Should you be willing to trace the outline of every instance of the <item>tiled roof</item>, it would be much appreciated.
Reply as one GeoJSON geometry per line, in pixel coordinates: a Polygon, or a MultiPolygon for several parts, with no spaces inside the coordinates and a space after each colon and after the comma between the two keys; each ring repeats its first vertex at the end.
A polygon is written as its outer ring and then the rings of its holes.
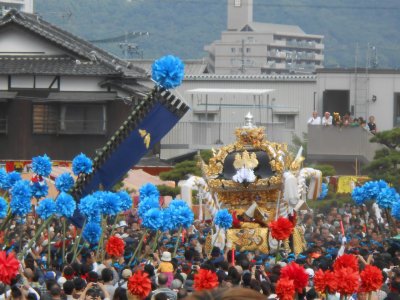
{"type": "Polygon", "coordinates": [[[122,74],[129,70],[129,76],[141,78],[146,76],[143,70],[137,68],[100,48],[99,48],[85,40],[74,35],[42,19],[36,15],[20,12],[13,9],[8,12],[4,17],[0,19],[0,28],[8,24],[16,24],[24,28],[37,34],[71,52],[82,60],[95,61],[108,67],[122,74]]]}
{"type": "Polygon", "coordinates": [[[0,56],[0,74],[18,74],[25,75],[29,74],[40,75],[114,75],[120,74],[118,71],[101,63],[93,61],[80,61],[67,56],[0,56]]]}
{"type": "MultiPolygon", "coordinates": [[[[193,60],[184,60],[183,62],[185,66],[185,76],[196,75],[204,74],[207,64],[205,60],[204,59],[200,59],[196,60],[192,59],[193,60]]],[[[129,60],[133,65],[134,66],[143,69],[146,73],[150,75],[151,73],[151,68],[154,61],[152,60],[142,60],[139,59],[135,60],[129,60]]]]}

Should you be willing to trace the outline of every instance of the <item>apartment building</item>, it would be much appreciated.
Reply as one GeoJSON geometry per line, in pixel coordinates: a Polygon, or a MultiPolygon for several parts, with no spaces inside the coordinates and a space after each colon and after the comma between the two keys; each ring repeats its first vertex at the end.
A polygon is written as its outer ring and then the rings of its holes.
{"type": "Polygon", "coordinates": [[[323,35],[318,35],[306,34],[299,26],[256,22],[253,21],[253,0],[228,0],[228,11],[227,30],[221,33],[221,39],[213,42],[213,43],[204,47],[208,54],[207,69],[209,73],[222,74],[285,74],[290,73],[305,74],[314,73],[316,69],[323,68],[324,56],[324,50],[323,35]]]}

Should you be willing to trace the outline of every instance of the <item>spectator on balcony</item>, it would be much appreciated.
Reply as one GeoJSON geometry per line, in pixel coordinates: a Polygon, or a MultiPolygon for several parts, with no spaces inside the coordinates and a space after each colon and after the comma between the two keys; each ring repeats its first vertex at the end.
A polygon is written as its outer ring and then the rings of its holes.
{"type": "Polygon", "coordinates": [[[329,112],[325,112],[324,117],[322,119],[322,125],[327,126],[333,125],[332,124],[332,117],[329,112]]]}
{"type": "Polygon", "coordinates": [[[317,112],[315,110],[312,114],[312,116],[308,121],[308,125],[321,125],[321,118],[319,117],[317,112]]]}
{"type": "Polygon", "coordinates": [[[369,130],[372,134],[376,134],[377,130],[376,127],[375,118],[374,116],[370,116],[369,118],[369,122],[368,124],[369,130]]]}
{"type": "Polygon", "coordinates": [[[352,127],[359,127],[360,125],[359,120],[360,119],[356,118],[354,119],[353,119],[352,123],[349,125],[352,127]]]}
{"type": "Polygon", "coordinates": [[[350,115],[350,112],[346,112],[344,116],[343,115],[342,123],[343,121],[343,126],[347,127],[347,126],[351,125],[352,121],[352,119],[350,115]]]}
{"type": "Polygon", "coordinates": [[[370,131],[369,128],[369,126],[368,126],[366,121],[364,120],[363,119],[360,126],[364,129],[368,131],[370,131]]]}

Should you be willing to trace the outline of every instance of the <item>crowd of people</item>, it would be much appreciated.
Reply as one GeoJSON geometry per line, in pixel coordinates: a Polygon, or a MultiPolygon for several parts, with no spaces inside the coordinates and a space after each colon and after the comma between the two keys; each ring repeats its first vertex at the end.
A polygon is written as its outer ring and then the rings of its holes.
{"type": "MultiPolygon", "coordinates": [[[[206,239],[212,229],[211,222],[197,221],[183,234],[167,232],[158,236],[151,234],[146,235],[142,249],[135,259],[131,259],[133,251],[137,248],[145,232],[142,228],[136,210],[132,209],[119,217],[116,228],[112,229],[115,220],[109,218],[106,240],[113,234],[125,242],[125,254],[117,258],[104,253],[98,253],[96,247],[85,245],[79,250],[75,260],[71,250],[80,232],[71,224],[67,230],[67,249],[64,259],[61,252],[62,236],[62,222],[54,220],[21,262],[19,274],[10,285],[10,290],[4,284],[0,284],[0,299],[35,300],[66,299],[97,300],[101,299],[124,300],[133,298],[127,291],[127,280],[138,268],[148,275],[151,280],[151,291],[145,299],[277,299],[276,288],[282,268],[293,261],[304,267],[309,277],[307,286],[298,295],[298,299],[322,299],[320,294],[314,289],[314,277],[318,269],[327,270],[331,268],[336,258],[344,253],[356,255],[361,270],[368,265],[378,266],[384,279],[381,288],[372,294],[372,299],[400,299],[400,242],[390,238],[399,232],[392,220],[382,217],[378,220],[368,206],[358,206],[347,204],[340,208],[335,204],[322,210],[298,212],[298,225],[302,227],[308,250],[296,256],[283,250],[279,254],[280,259],[276,260],[276,255],[256,252],[236,252],[234,256],[231,249],[223,250],[213,246],[211,253],[207,253],[205,249],[206,239]],[[217,275],[217,285],[220,289],[195,294],[195,276],[201,269],[209,270],[217,275]],[[48,246],[51,242],[50,253],[48,246]]],[[[18,255],[33,235],[39,225],[33,214],[29,215],[24,222],[13,222],[8,232],[10,236],[7,251],[18,255]]],[[[352,299],[367,299],[367,293],[358,292],[352,299]]],[[[339,299],[338,295],[332,294],[325,299],[339,299]]]]}
{"type": "Polygon", "coordinates": [[[325,112],[322,117],[319,116],[317,111],[314,111],[308,121],[309,126],[310,125],[336,126],[353,127],[360,127],[374,134],[377,132],[377,129],[374,116],[370,116],[368,119],[368,123],[363,117],[353,118],[351,117],[351,113],[347,112],[342,116],[336,113],[332,116],[330,112],[325,112]]]}

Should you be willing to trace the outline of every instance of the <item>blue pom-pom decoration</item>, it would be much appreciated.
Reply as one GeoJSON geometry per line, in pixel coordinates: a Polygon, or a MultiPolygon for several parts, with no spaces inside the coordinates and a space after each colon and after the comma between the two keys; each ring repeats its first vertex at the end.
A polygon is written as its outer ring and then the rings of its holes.
{"type": "Polygon", "coordinates": [[[168,55],[163,57],[162,57],[154,62],[152,66],[152,79],[159,85],[167,89],[172,89],[177,87],[181,85],[184,75],[184,66],[183,62],[179,58],[172,55],[168,55]]]}
{"type": "Polygon", "coordinates": [[[83,230],[82,236],[88,243],[92,245],[98,243],[101,235],[102,230],[100,225],[98,223],[92,222],[88,222],[83,230]]]}
{"type": "Polygon", "coordinates": [[[76,203],[74,199],[71,195],[64,192],[61,192],[58,196],[56,200],[56,206],[57,214],[68,218],[72,217],[76,208],[76,203]]]}
{"type": "Polygon", "coordinates": [[[399,198],[399,196],[394,188],[387,187],[382,189],[381,189],[376,199],[376,202],[380,208],[390,208],[399,198]]]}
{"type": "Polygon", "coordinates": [[[143,219],[146,212],[153,208],[159,208],[159,199],[157,198],[145,198],[141,200],[140,201],[138,207],[138,214],[141,219],[143,219]]]}
{"type": "Polygon", "coordinates": [[[367,196],[363,187],[362,186],[360,187],[355,187],[353,190],[351,195],[353,200],[355,201],[357,205],[361,205],[366,201],[368,196],[367,196]]]}
{"type": "Polygon", "coordinates": [[[100,209],[98,199],[92,195],[88,195],[81,199],[81,200],[78,206],[80,212],[90,221],[98,220],[100,217],[100,209]]]}
{"type": "Polygon", "coordinates": [[[39,156],[32,158],[32,169],[34,173],[41,176],[48,177],[49,176],[51,172],[52,164],[50,159],[45,153],[43,156],[39,156]]]}
{"type": "Polygon", "coordinates": [[[395,202],[394,202],[391,210],[391,214],[396,220],[400,221],[400,201],[399,199],[395,202]]]}
{"type": "Polygon", "coordinates": [[[233,219],[232,215],[229,213],[227,209],[223,209],[218,211],[215,217],[214,224],[224,229],[228,229],[228,228],[232,227],[233,219]]]}
{"type": "Polygon", "coordinates": [[[90,174],[92,171],[93,164],[91,159],[86,156],[85,154],[81,153],[74,158],[72,162],[72,167],[73,173],[77,176],[81,173],[86,174],[90,174]]]}
{"type": "Polygon", "coordinates": [[[176,229],[177,225],[177,214],[174,208],[170,207],[167,208],[163,210],[162,209],[163,218],[163,222],[161,228],[160,228],[162,232],[168,231],[172,231],[176,229]]]}
{"type": "Polygon", "coordinates": [[[51,198],[47,198],[40,201],[38,206],[36,209],[36,211],[39,217],[44,220],[49,218],[51,216],[56,213],[56,203],[51,198]]]}
{"type": "Polygon", "coordinates": [[[156,231],[162,228],[163,224],[163,215],[162,211],[158,208],[152,208],[145,213],[143,219],[143,224],[142,222],[143,227],[144,227],[151,230],[156,231]]]}
{"type": "Polygon", "coordinates": [[[10,204],[11,212],[16,215],[19,216],[24,216],[31,211],[31,203],[32,191],[30,186],[30,182],[25,180],[21,180],[17,182],[16,182],[12,189],[11,190],[11,200],[10,204]]]}
{"type": "Polygon", "coordinates": [[[11,186],[9,180],[8,174],[4,168],[0,168],[0,189],[3,190],[7,190],[12,187],[11,186]]]}
{"type": "Polygon", "coordinates": [[[187,228],[191,226],[194,220],[194,215],[192,210],[187,206],[182,206],[175,208],[174,212],[176,217],[176,226],[179,227],[187,228]]]}
{"type": "Polygon", "coordinates": [[[325,197],[326,199],[326,197],[328,193],[328,184],[326,183],[322,183],[321,188],[321,192],[318,198],[318,200],[323,200],[325,197]]]}
{"type": "Polygon", "coordinates": [[[129,194],[125,191],[120,191],[116,193],[118,194],[117,195],[120,199],[120,203],[121,211],[126,211],[132,208],[132,203],[133,205],[132,199],[129,194]]]}
{"type": "Polygon", "coordinates": [[[376,199],[376,198],[378,195],[382,186],[382,183],[378,183],[377,181],[368,181],[370,182],[366,182],[363,186],[364,192],[365,190],[366,198],[367,200],[371,200],[376,199]]]}
{"type": "Polygon", "coordinates": [[[140,189],[139,190],[139,199],[140,201],[146,198],[156,198],[158,199],[160,195],[158,190],[156,186],[150,183],[148,183],[143,185],[142,185],[140,189]]]}
{"type": "Polygon", "coordinates": [[[4,198],[0,197],[0,219],[2,219],[6,217],[8,210],[8,203],[4,198]]]}
{"type": "Polygon", "coordinates": [[[188,207],[188,203],[187,205],[186,201],[179,199],[173,199],[169,204],[170,207],[178,208],[179,207],[188,207]]]}
{"type": "Polygon", "coordinates": [[[22,180],[21,174],[20,173],[16,171],[11,171],[13,172],[8,173],[8,180],[11,188],[12,187],[15,185],[16,181],[17,182],[21,180],[22,180]]]}
{"type": "Polygon", "coordinates": [[[32,182],[31,186],[32,192],[33,197],[34,197],[38,200],[42,198],[47,196],[48,192],[48,186],[46,182],[44,181],[40,182],[32,182]]]}
{"type": "Polygon", "coordinates": [[[93,192],[93,197],[97,198],[98,204],[100,208],[100,213],[104,215],[114,215],[118,214],[121,210],[121,201],[119,196],[112,192],[106,191],[98,191],[94,193],[93,192]]]}
{"type": "Polygon", "coordinates": [[[66,172],[57,177],[55,181],[55,185],[58,191],[60,192],[64,192],[68,193],[72,188],[74,184],[74,180],[70,173],[66,172]]]}

